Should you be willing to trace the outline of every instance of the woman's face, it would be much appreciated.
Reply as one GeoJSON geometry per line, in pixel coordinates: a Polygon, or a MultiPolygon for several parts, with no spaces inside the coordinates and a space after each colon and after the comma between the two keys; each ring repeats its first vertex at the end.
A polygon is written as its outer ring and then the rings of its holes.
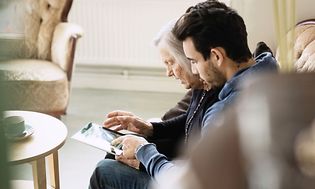
{"type": "Polygon", "coordinates": [[[170,53],[166,48],[159,48],[161,58],[166,67],[166,73],[168,77],[174,77],[175,79],[179,79],[186,89],[190,89],[191,88],[196,89],[200,89],[204,88],[204,84],[203,83],[200,79],[198,75],[192,74],[191,70],[187,71],[185,70],[170,53]]]}

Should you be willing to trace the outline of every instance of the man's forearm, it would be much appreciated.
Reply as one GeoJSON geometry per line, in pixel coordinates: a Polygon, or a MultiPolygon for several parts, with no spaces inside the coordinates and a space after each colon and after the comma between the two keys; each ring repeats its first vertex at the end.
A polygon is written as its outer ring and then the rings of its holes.
{"type": "Polygon", "coordinates": [[[135,155],[136,157],[144,166],[149,175],[154,178],[155,176],[163,171],[165,171],[169,169],[175,165],[169,161],[166,156],[163,155],[158,152],[155,145],[151,143],[150,143],[142,146],[138,149],[135,155]]]}

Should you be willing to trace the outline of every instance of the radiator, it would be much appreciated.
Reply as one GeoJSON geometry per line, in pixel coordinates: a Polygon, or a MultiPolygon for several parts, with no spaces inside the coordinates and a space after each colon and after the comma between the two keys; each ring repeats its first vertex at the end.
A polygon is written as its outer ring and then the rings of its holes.
{"type": "Polygon", "coordinates": [[[98,0],[75,0],[69,16],[69,21],[76,23],[82,26],[85,32],[84,36],[79,42],[76,54],[76,62],[82,64],[139,67],[155,67],[162,68],[163,66],[160,62],[157,49],[153,46],[152,41],[155,36],[161,27],[170,20],[177,17],[183,13],[188,6],[196,3],[198,1],[186,0],[98,0]]]}

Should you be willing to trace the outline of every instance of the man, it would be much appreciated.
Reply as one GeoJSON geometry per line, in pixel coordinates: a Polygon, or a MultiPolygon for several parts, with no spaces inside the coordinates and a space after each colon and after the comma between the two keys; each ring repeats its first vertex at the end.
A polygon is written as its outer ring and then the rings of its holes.
{"type": "Polygon", "coordinates": [[[237,85],[242,80],[252,74],[268,70],[277,70],[277,64],[271,53],[263,53],[256,57],[256,60],[252,59],[251,53],[248,47],[246,27],[243,20],[235,11],[216,1],[206,1],[188,9],[186,14],[179,20],[173,30],[174,35],[183,42],[184,51],[187,57],[191,62],[193,71],[199,74],[201,78],[205,80],[208,84],[216,86],[225,83],[225,84],[219,95],[219,101],[208,109],[203,121],[204,127],[215,124],[214,119],[218,118],[217,114],[233,101],[238,94],[240,90],[237,85]],[[210,8],[216,5],[221,8],[210,8]]]}
{"type": "MultiPolygon", "coordinates": [[[[263,53],[254,60],[248,47],[246,27],[243,20],[234,10],[215,0],[208,0],[189,8],[186,12],[177,22],[173,30],[173,34],[180,40],[183,41],[184,52],[192,65],[193,72],[198,74],[209,86],[219,86],[225,84],[219,94],[219,101],[213,104],[206,112],[203,119],[201,127],[201,133],[203,134],[209,130],[209,127],[215,126],[222,111],[231,105],[233,101],[240,91],[238,87],[239,82],[249,75],[268,70],[277,71],[277,65],[275,60],[270,53],[263,53]]],[[[162,172],[170,169],[175,166],[172,162],[168,161],[166,157],[158,152],[154,144],[148,143],[144,138],[132,136],[124,136],[114,141],[114,143],[121,143],[123,146],[123,157],[131,159],[135,158],[142,163],[151,177],[155,177],[162,172]]]]}

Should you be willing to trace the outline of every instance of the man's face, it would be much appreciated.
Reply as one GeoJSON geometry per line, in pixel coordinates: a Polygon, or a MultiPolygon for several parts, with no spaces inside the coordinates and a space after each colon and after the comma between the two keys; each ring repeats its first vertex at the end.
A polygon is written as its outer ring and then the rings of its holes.
{"type": "MultiPolygon", "coordinates": [[[[206,61],[203,57],[202,54],[197,51],[193,42],[191,38],[189,37],[183,41],[183,48],[186,56],[190,61],[191,62],[192,72],[195,74],[199,74],[200,78],[206,82],[209,87],[213,86],[215,87],[220,86],[225,83],[226,79],[225,78],[216,65],[216,61],[215,57],[211,56],[206,61]]],[[[209,53],[211,52],[209,48],[209,53]]]]}

